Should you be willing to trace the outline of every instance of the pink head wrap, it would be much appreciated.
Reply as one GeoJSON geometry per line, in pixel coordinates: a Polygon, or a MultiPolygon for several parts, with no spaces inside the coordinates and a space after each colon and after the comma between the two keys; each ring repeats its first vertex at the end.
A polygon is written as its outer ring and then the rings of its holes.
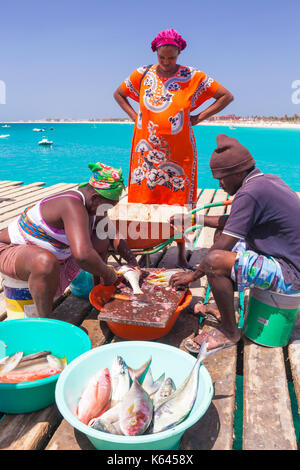
{"type": "Polygon", "coordinates": [[[186,48],[186,42],[179,33],[178,33],[173,29],[168,29],[170,30],[165,30],[160,32],[151,43],[151,47],[153,51],[155,51],[160,47],[166,45],[174,45],[178,47],[181,51],[186,48]]]}

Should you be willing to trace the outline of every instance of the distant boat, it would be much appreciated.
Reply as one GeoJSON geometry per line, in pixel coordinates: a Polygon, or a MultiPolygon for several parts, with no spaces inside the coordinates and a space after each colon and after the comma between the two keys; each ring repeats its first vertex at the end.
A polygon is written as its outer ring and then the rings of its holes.
{"type": "Polygon", "coordinates": [[[6,138],[10,136],[9,134],[5,135],[0,135],[0,138],[6,138]]]}
{"type": "Polygon", "coordinates": [[[43,132],[46,130],[44,129],[34,128],[33,131],[39,132],[43,132]]]}
{"type": "Polygon", "coordinates": [[[47,138],[43,138],[42,140],[37,143],[40,145],[52,145],[53,143],[53,141],[49,141],[47,138]]]}
{"type": "Polygon", "coordinates": [[[237,129],[235,127],[231,125],[231,126],[228,127],[231,129],[237,129]]]}
{"type": "Polygon", "coordinates": [[[4,125],[1,127],[6,128],[12,127],[9,125],[4,125]]]}

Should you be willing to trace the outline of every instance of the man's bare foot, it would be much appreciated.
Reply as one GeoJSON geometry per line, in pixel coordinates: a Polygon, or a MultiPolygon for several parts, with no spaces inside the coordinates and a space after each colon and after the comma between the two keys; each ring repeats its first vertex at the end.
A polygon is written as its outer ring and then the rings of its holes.
{"type": "Polygon", "coordinates": [[[214,317],[215,317],[216,320],[220,322],[221,320],[221,315],[215,302],[211,302],[211,303],[206,302],[204,303],[196,303],[194,306],[194,313],[199,315],[203,317],[207,317],[208,314],[214,317]]]}
{"type": "MultiPolygon", "coordinates": [[[[221,321],[221,315],[216,303],[214,302],[209,302],[201,303],[199,302],[194,305],[194,314],[198,315],[206,319],[211,320],[212,320],[212,323],[220,323],[221,321]]],[[[238,324],[240,317],[239,313],[237,311],[235,314],[236,319],[236,323],[238,324]]]]}
{"type": "Polygon", "coordinates": [[[191,352],[198,353],[203,342],[206,341],[208,350],[215,349],[221,346],[229,347],[235,345],[240,339],[241,335],[241,331],[239,328],[235,336],[229,336],[219,327],[216,328],[210,328],[209,330],[203,331],[192,339],[188,338],[185,342],[184,347],[191,352]]]}

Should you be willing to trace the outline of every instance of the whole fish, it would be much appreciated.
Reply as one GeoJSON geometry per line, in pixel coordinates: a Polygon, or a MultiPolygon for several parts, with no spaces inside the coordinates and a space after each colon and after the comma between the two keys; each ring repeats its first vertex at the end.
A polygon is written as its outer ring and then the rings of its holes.
{"type": "Polygon", "coordinates": [[[129,371],[127,366],[125,362],[121,356],[117,356],[114,361],[110,372],[111,374],[111,383],[112,389],[111,402],[111,406],[114,407],[123,397],[129,390],[130,386],[130,380],[129,371]]]}
{"type": "Polygon", "coordinates": [[[163,373],[155,382],[153,379],[151,368],[149,367],[142,383],[143,388],[149,395],[151,397],[158,391],[162,384],[165,378],[165,373],[163,373]]]}
{"type": "Polygon", "coordinates": [[[2,371],[0,377],[0,382],[11,383],[25,382],[42,379],[60,373],[64,368],[66,364],[66,358],[61,359],[55,356],[46,354],[51,351],[45,351],[43,352],[31,354],[20,358],[19,355],[17,362],[10,366],[10,370],[2,371]]]}
{"type": "Polygon", "coordinates": [[[109,433],[116,434],[122,434],[120,426],[120,409],[121,401],[117,405],[111,408],[104,413],[98,418],[93,419],[87,424],[94,429],[109,433]]]}
{"type": "Polygon", "coordinates": [[[94,374],[85,387],[79,400],[76,412],[78,419],[85,424],[89,423],[91,419],[99,416],[107,410],[110,404],[111,392],[111,380],[108,368],[104,368],[94,374]]]}
{"type": "Polygon", "coordinates": [[[207,352],[207,343],[203,342],[196,362],[191,372],[178,389],[174,391],[171,395],[161,402],[158,407],[154,410],[153,421],[153,433],[164,431],[182,422],[190,412],[196,399],[199,382],[199,369],[202,361],[212,354],[224,348],[223,346],[207,352]]]}
{"type": "Polygon", "coordinates": [[[133,294],[143,294],[143,292],[140,287],[139,284],[139,280],[140,276],[138,272],[134,269],[128,266],[120,266],[122,267],[118,268],[118,272],[123,274],[124,278],[128,281],[132,288],[133,292],[133,294]]]}
{"type": "Polygon", "coordinates": [[[168,378],[163,381],[163,382],[158,390],[154,395],[152,398],[153,400],[154,410],[158,407],[160,403],[171,395],[176,389],[175,385],[172,379],[168,378]]]}
{"type": "Polygon", "coordinates": [[[129,436],[134,436],[143,434],[151,423],[153,412],[153,406],[152,401],[149,396],[135,378],[129,391],[124,397],[120,404],[120,428],[123,434],[129,436]]]}
{"type": "Polygon", "coordinates": [[[132,381],[133,381],[135,377],[138,380],[145,372],[150,365],[151,361],[152,361],[152,357],[150,357],[143,365],[136,369],[132,369],[131,367],[127,366],[128,368],[129,374],[132,381]]]}
{"type": "Polygon", "coordinates": [[[18,365],[21,360],[23,356],[23,353],[24,352],[20,351],[11,356],[7,356],[1,361],[0,368],[0,377],[6,374],[14,369],[18,365]]]}

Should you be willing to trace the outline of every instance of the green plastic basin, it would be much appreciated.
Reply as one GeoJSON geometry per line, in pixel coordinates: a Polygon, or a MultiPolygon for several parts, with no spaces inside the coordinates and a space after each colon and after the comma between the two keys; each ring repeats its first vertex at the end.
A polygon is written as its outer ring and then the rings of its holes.
{"type": "Polygon", "coordinates": [[[56,403],[63,417],[75,428],[86,435],[96,449],[107,450],[163,450],[178,449],[183,433],[203,416],[210,404],[213,394],[213,386],[210,374],[202,364],[199,371],[199,389],[196,401],[189,415],[184,421],[173,428],[159,433],[136,436],[115,435],[95,430],[79,421],[76,416],[75,412],[79,399],[84,388],[91,376],[104,367],[110,368],[116,355],[122,356],[130,367],[137,368],[152,355],[151,371],[155,380],[163,373],[174,380],[176,387],[180,386],[192,369],[196,359],[180,349],[156,342],[138,341],[125,341],[95,348],[79,357],[66,367],[60,375],[56,387],[56,403]]]}
{"type": "MultiPolygon", "coordinates": [[[[68,364],[80,355],[91,349],[91,342],[87,334],[79,328],[69,323],[63,321],[48,319],[37,318],[35,319],[21,319],[4,321],[0,323],[0,359],[7,355],[11,355],[18,351],[23,351],[25,355],[44,350],[50,350],[52,354],[61,357],[66,356],[68,364]]],[[[55,387],[59,374],[53,376],[35,381],[9,384],[10,383],[0,383],[0,411],[6,413],[23,413],[35,411],[50,405],[55,402],[55,387]]]]}

